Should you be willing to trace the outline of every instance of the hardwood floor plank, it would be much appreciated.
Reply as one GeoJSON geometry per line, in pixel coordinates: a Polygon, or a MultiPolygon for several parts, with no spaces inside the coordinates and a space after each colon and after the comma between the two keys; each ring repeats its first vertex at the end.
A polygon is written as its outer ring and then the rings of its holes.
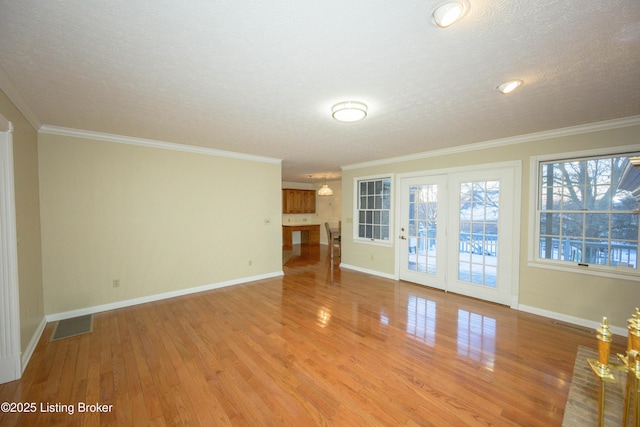
{"type": "MultiPolygon", "coordinates": [[[[493,304],[408,283],[375,277],[329,265],[327,247],[295,247],[285,268],[285,276],[96,314],[92,333],[49,343],[52,325],[48,325],[21,380],[0,386],[1,401],[76,405],[82,403],[113,405],[113,411],[80,413],[38,412],[31,414],[0,413],[0,426],[38,425],[87,426],[439,426],[557,426],[561,425],[578,345],[598,347],[594,334],[556,325],[552,320],[493,304]]],[[[627,340],[615,336],[613,351],[623,351],[627,340]]]]}

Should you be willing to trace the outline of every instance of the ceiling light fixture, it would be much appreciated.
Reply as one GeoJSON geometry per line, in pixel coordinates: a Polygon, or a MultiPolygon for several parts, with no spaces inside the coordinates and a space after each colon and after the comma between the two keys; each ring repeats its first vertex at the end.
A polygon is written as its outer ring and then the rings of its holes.
{"type": "Polygon", "coordinates": [[[327,185],[326,183],[322,185],[322,187],[318,190],[317,194],[320,196],[331,196],[334,194],[333,193],[332,189],[328,187],[328,183],[327,185]]]}
{"type": "MultiPolygon", "coordinates": [[[[333,191],[332,189],[328,187],[327,180],[326,176],[325,175],[324,184],[318,189],[317,194],[320,196],[331,196],[333,195],[333,191]]],[[[312,186],[313,185],[316,189],[317,187],[313,181],[313,176],[309,174],[309,178],[312,186]]]]}
{"type": "Polygon", "coordinates": [[[332,117],[337,120],[343,122],[353,122],[358,121],[364,119],[367,115],[368,108],[366,104],[360,102],[354,101],[345,101],[334,105],[332,108],[332,117]]]}
{"type": "Polygon", "coordinates": [[[446,28],[459,20],[466,15],[470,7],[466,0],[460,0],[456,1],[449,1],[442,3],[434,9],[432,16],[435,23],[442,28],[446,28]]]}
{"type": "Polygon", "coordinates": [[[497,86],[495,89],[496,90],[503,94],[507,94],[513,91],[519,87],[523,84],[523,80],[511,80],[506,82],[505,82],[497,86]]]}

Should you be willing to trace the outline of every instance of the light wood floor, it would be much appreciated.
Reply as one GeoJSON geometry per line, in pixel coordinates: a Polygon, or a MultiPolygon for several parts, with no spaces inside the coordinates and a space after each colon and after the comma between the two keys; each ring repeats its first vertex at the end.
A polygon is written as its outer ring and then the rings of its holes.
{"type": "MultiPolygon", "coordinates": [[[[319,248],[298,247],[285,267],[285,276],[143,305],[96,314],[92,333],[49,343],[53,325],[48,325],[21,381],[0,385],[0,402],[36,403],[36,414],[0,413],[0,425],[61,426],[203,425],[290,426],[448,426],[557,426],[561,424],[578,344],[596,347],[596,338],[592,334],[554,324],[552,320],[420,286],[375,277],[329,266],[326,245],[319,248]],[[110,413],[78,413],[82,403],[112,405],[110,413]]],[[[620,352],[627,341],[617,336],[614,347],[620,352]]]]}

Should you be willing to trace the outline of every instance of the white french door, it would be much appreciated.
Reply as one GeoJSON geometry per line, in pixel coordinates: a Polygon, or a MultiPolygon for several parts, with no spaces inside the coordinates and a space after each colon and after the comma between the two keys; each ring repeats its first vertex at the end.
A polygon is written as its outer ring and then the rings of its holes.
{"type": "Polygon", "coordinates": [[[512,292],[514,261],[511,255],[516,249],[514,244],[520,231],[514,228],[514,213],[515,201],[514,174],[512,168],[499,169],[451,174],[450,179],[451,193],[457,196],[450,198],[449,205],[452,212],[451,219],[451,237],[448,249],[448,290],[470,296],[502,304],[510,305],[512,292]]]}
{"type": "Polygon", "coordinates": [[[400,279],[440,289],[445,289],[445,273],[446,269],[445,256],[446,244],[445,240],[446,220],[446,203],[441,202],[446,199],[446,191],[447,179],[445,175],[400,179],[401,214],[400,239],[400,279]]]}
{"type": "Polygon", "coordinates": [[[494,167],[485,167],[462,172],[458,169],[432,176],[399,178],[399,232],[399,279],[511,306],[513,295],[517,294],[517,284],[519,196],[515,193],[520,181],[520,167],[499,164],[494,167]]]}

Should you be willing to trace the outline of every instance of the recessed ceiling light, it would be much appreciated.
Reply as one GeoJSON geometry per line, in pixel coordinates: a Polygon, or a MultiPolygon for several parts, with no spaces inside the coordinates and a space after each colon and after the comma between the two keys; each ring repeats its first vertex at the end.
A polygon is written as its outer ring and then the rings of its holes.
{"type": "Polygon", "coordinates": [[[442,3],[434,9],[432,16],[434,21],[439,27],[444,28],[448,27],[463,17],[469,11],[469,3],[465,0],[459,0],[457,1],[450,1],[442,3]]]}
{"type": "Polygon", "coordinates": [[[517,88],[521,86],[524,82],[521,80],[511,80],[498,85],[495,89],[498,91],[503,94],[507,94],[513,91],[517,88]]]}
{"type": "Polygon", "coordinates": [[[366,117],[368,108],[366,104],[360,102],[354,101],[345,101],[334,105],[332,108],[332,117],[338,121],[347,122],[353,122],[361,120],[366,117]]]}

